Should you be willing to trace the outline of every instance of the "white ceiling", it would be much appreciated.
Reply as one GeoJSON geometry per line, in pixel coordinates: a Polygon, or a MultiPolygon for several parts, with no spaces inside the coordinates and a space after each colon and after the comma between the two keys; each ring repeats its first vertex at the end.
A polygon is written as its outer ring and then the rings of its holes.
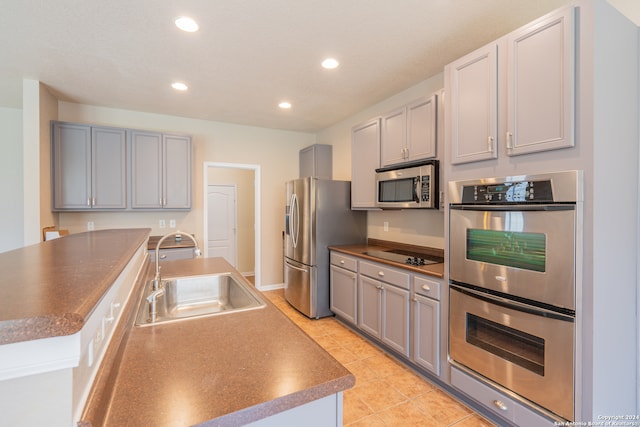
{"type": "MultiPolygon", "coordinates": [[[[322,129],[442,71],[446,63],[570,1],[567,0],[140,0],[0,0],[0,106],[20,108],[22,101],[22,78],[36,79],[46,84],[59,99],[72,102],[273,128],[312,132],[322,129]],[[200,31],[190,34],[179,31],[172,22],[179,15],[193,16],[200,25],[200,31]],[[336,70],[323,70],[319,63],[327,56],[336,57],[342,65],[336,70]],[[184,81],[191,88],[185,93],[178,93],[169,87],[174,80],[184,81]],[[294,106],[288,111],[279,110],[277,103],[288,99],[294,106]]],[[[610,0],[625,13],[640,23],[640,3],[636,0],[610,0]]]]}

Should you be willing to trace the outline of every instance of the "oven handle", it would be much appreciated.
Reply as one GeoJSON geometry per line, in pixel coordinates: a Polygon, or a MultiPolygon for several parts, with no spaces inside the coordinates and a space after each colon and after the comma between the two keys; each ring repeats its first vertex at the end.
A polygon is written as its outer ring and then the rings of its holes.
{"type": "Polygon", "coordinates": [[[450,204],[450,209],[455,210],[482,211],[562,211],[575,210],[575,204],[539,205],[521,205],[517,204],[511,205],[506,204],[498,205],[470,205],[450,204]]]}
{"type": "Polygon", "coordinates": [[[566,315],[553,311],[512,300],[500,297],[480,291],[461,287],[450,283],[450,287],[460,292],[490,303],[491,303],[515,310],[539,316],[571,322],[575,321],[574,317],[566,315]]]}

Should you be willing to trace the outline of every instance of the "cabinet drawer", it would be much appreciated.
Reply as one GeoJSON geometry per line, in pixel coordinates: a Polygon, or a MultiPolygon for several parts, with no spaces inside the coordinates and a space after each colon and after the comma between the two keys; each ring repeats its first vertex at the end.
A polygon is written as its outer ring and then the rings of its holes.
{"type": "MultiPolygon", "coordinates": [[[[167,261],[183,259],[187,259],[194,258],[194,247],[183,247],[185,248],[160,249],[159,253],[160,255],[160,261],[167,261]]],[[[150,262],[155,262],[155,250],[149,251],[150,262]]]]}
{"type": "Polygon", "coordinates": [[[432,279],[428,279],[420,276],[413,276],[413,289],[415,293],[424,296],[437,300],[440,300],[441,288],[441,283],[432,279]]]}
{"type": "Polygon", "coordinates": [[[410,289],[409,282],[409,273],[388,267],[379,264],[361,261],[359,268],[359,272],[362,274],[380,281],[386,282],[405,289],[410,289]]]}
{"type": "Polygon", "coordinates": [[[452,366],[451,371],[451,384],[483,405],[484,407],[498,415],[510,421],[514,421],[515,417],[515,403],[511,399],[507,398],[502,394],[459,370],[452,366]]]}
{"type": "Polygon", "coordinates": [[[356,259],[342,254],[337,252],[331,252],[330,260],[331,264],[352,271],[357,272],[357,261],[356,259]]]}
{"type": "Polygon", "coordinates": [[[489,410],[500,416],[505,418],[519,426],[528,427],[550,427],[558,425],[558,423],[542,415],[537,411],[507,397],[498,391],[484,384],[454,367],[451,367],[451,384],[483,405],[489,410]]]}

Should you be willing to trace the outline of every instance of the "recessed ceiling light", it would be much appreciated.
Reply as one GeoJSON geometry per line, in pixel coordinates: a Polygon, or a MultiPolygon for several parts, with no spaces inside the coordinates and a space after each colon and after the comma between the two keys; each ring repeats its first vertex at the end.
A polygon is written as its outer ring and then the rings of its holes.
{"type": "Polygon", "coordinates": [[[187,17],[180,17],[175,20],[175,22],[176,26],[182,30],[186,32],[194,32],[198,31],[199,27],[197,23],[191,18],[187,17]]]}
{"type": "Polygon", "coordinates": [[[188,88],[189,87],[185,84],[181,82],[175,82],[171,84],[172,88],[173,88],[180,91],[186,91],[188,88]]]}
{"type": "Polygon", "coordinates": [[[290,109],[292,106],[292,104],[288,102],[284,101],[282,102],[281,102],[277,105],[282,109],[290,109]]]}
{"type": "Polygon", "coordinates": [[[339,62],[336,59],[332,58],[326,58],[322,63],[322,67],[326,69],[334,69],[338,67],[339,66],[339,62]]]}

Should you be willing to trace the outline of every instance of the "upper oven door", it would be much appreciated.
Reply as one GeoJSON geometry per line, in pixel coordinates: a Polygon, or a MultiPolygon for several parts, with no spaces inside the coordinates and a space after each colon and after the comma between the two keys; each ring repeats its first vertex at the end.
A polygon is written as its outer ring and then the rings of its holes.
{"type": "Polygon", "coordinates": [[[450,205],[450,276],[452,280],[477,286],[575,311],[574,291],[575,263],[575,228],[576,214],[574,205],[501,206],[450,205]]]}

